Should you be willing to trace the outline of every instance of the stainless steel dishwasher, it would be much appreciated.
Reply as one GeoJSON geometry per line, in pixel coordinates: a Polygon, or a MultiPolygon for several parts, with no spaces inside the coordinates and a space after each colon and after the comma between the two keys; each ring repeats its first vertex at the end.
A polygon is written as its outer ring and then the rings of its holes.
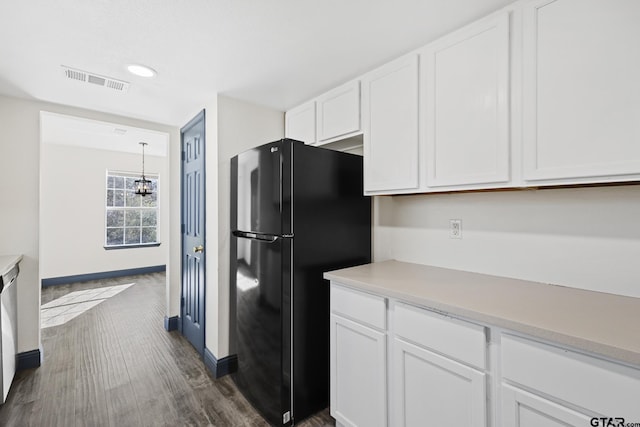
{"type": "Polygon", "coordinates": [[[2,337],[0,340],[1,354],[1,358],[0,362],[2,366],[1,373],[2,398],[0,403],[4,403],[5,401],[15,373],[16,365],[17,341],[17,285],[16,283],[19,270],[17,263],[14,267],[0,277],[0,326],[2,337]]]}

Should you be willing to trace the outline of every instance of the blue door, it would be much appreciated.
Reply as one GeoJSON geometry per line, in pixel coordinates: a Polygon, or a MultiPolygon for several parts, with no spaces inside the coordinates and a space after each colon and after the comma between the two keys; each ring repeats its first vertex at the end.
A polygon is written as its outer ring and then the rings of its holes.
{"type": "Polygon", "coordinates": [[[205,111],[203,110],[186,125],[181,130],[182,170],[182,205],[181,210],[182,222],[182,272],[181,305],[182,333],[202,356],[204,352],[205,304],[205,144],[205,111]]]}

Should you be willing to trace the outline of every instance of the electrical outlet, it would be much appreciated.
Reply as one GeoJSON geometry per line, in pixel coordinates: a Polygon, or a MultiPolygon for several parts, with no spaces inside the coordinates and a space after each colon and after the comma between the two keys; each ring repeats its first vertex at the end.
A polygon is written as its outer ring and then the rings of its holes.
{"type": "Polygon", "coordinates": [[[462,239],[462,220],[460,219],[450,219],[449,236],[452,239],[462,239]]]}

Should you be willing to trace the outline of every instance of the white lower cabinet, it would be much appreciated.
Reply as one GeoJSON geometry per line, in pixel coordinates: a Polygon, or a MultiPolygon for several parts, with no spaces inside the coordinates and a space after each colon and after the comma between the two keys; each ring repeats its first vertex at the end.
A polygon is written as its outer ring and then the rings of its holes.
{"type": "Polygon", "coordinates": [[[616,418],[623,418],[628,422],[638,422],[640,418],[640,370],[556,346],[509,334],[503,334],[501,340],[501,366],[503,402],[503,409],[502,413],[504,426],[551,426],[620,425],[616,418]],[[590,421],[592,417],[610,419],[612,424],[585,424],[585,420],[590,421]],[[545,420],[546,424],[533,422],[538,419],[545,420]],[[520,390],[525,388],[534,394],[526,393],[520,390]]]}
{"type": "Polygon", "coordinates": [[[387,425],[386,342],[386,332],[370,325],[369,321],[375,322],[385,315],[384,299],[333,285],[331,289],[330,342],[330,402],[331,414],[340,425],[353,427],[360,426],[382,427],[387,425]]]}
{"type": "Polygon", "coordinates": [[[541,397],[508,385],[502,385],[502,426],[507,427],[582,427],[592,425],[590,423],[591,417],[550,401],[541,397]]]}
{"type": "Polygon", "coordinates": [[[386,372],[384,368],[386,363],[386,334],[333,314],[331,318],[331,377],[332,381],[331,396],[331,413],[334,418],[345,426],[386,426],[386,372]]]}
{"type": "Polygon", "coordinates": [[[559,345],[545,343],[490,325],[485,326],[382,296],[357,290],[331,282],[331,413],[340,426],[363,427],[387,426],[398,427],[428,426],[513,427],[574,427],[636,424],[640,421],[640,369],[578,352],[559,345]]]}
{"type": "Polygon", "coordinates": [[[390,396],[393,416],[391,426],[459,426],[482,427],[486,426],[486,374],[398,338],[393,338],[393,353],[391,377],[393,382],[390,396]]]}

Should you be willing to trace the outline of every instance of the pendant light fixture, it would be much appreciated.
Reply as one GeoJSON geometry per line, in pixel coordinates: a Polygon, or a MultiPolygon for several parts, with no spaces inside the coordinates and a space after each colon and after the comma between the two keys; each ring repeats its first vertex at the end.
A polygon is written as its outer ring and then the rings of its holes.
{"type": "Polygon", "coordinates": [[[138,144],[142,145],[142,174],[140,179],[134,181],[135,187],[135,194],[138,194],[144,196],[152,193],[151,186],[151,181],[146,179],[144,171],[144,147],[148,144],[145,142],[141,142],[138,144]]]}

